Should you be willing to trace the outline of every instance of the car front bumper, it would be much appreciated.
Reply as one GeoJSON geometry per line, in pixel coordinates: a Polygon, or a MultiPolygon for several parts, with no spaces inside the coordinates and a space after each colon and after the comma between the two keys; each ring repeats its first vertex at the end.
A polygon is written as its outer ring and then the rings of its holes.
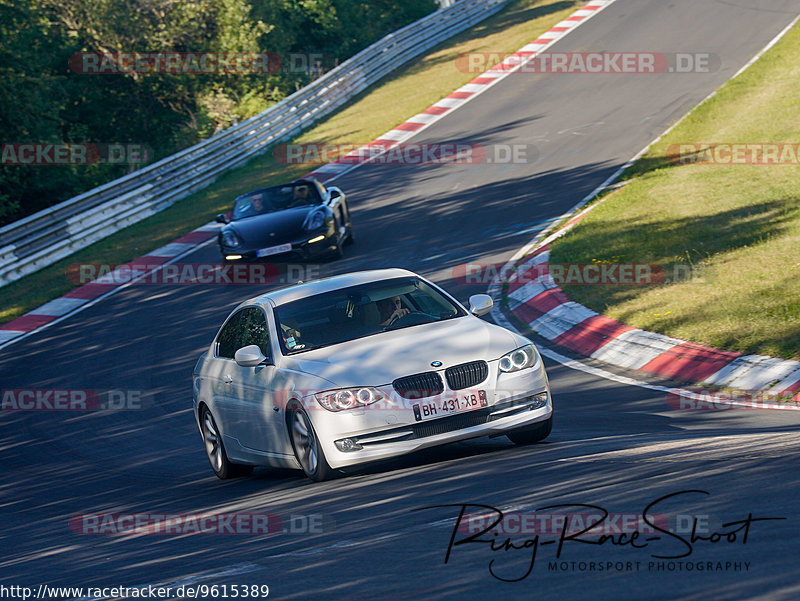
{"type": "MultiPolygon", "coordinates": [[[[417,421],[414,416],[413,404],[420,402],[404,399],[399,403],[391,387],[381,387],[382,392],[393,395],[393,402],[379,406],[370,406],[355,410],[332,412],[323,409],[311,398],[307,398],[305,404],[326,458],[331,467],[340,468],[403,455],[417,450],[475,437],[501,435],[513,430],[528,427],[550,419],[553,413],[553,405],[546,374],[539,358],[538,367],[511,374],[497,373],[497,361],[490,363],[490,373],[486,380],[471,389],[485,391],[488,403],[486,407],[454,413],[450,415],[417,421]],[[354,444],[351,450],[342,450],[343,440],[354,444]],[[543,403],[541,393],[547,394],[543,403]]],[[[446,390],[438,398],[471,392],[446,390]]]]}
{"type": "Polygon", "coordinates": [[[336,232],[332,231],[328,232],[323,231],[309,234],[291,242],[291,249],[285,252],[259,257],[258,253],[259,249],[253,249],[229,248],[219,243],[220,252],[224,260],[231,263],[244,262],[268,262],[276,260],[285,260],[293,258],[304,261],[323,256],[334,251],[337,247],[337,241],[336,232]],[[313,242],[319,235],[324,238],[313,242]]]}

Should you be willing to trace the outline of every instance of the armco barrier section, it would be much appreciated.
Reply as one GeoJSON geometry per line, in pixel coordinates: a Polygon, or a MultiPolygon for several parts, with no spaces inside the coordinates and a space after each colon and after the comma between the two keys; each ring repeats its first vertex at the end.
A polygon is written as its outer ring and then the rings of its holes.
{"type": "Polygon", "coordinates": [[[507,0],[459,0],[454,3],[386,36],[302,89],[261,113],[204,141],[132,173],[13,223],[0,228],[0,287],[32,273],[157,212],[192,193],[207,186],[226,170],[239,166],[277,143],[291,138],[337,108],[384,76],[440,42],[468,28],[500,10],[507,0]]]}

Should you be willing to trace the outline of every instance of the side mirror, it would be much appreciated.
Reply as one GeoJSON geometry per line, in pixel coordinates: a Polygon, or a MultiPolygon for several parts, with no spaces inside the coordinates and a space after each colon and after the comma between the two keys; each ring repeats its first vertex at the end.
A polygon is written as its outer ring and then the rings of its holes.
{"type": "Polygon", "coordinates": [[[470,297],[469,300],[469,311],[474,315],[479,317],[488,313],[493,309],[493,301],[492,297],[486,294],[478,294],[470,297]]]}
{"type": "Polygon", "coordinates": [[[251,345],[238,349],[235,353],[234,359],[239,366],[246,367],[254,367],[260,365],[268,359],[261,351],[257,345],[251,345]]]}
{"type": "Polygon", "coordinates": [[[332,200],[341,197],[342,193],[340,189],[336,187],[333,187],[329,188],[329,199],[332,200]]]}
{"type": "Polygon", "coordinates": [[[215,217],[215,221],[219,223],[225,224],[229,223],[229,221],[225,214],[220,213],[215,217]]]}

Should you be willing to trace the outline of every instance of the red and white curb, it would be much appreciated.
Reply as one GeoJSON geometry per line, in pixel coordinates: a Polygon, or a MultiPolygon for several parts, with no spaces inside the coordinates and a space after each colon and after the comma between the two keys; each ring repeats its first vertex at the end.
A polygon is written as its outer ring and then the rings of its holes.
{"type": "MultiPolygon", "coordinates": [[[[516,330],[500,307],[503,293],[507,294],[508,309],[532,330],[547,339],[584,357],[590,357],[611,365],[712,387],[754,391],[767,391],[773,394],[800,392],[800,362],[758,355],[749,355],[719,350],[624,325],[570,300],[555,283],[544,267],[549,261],[549,244],[566,233],[600,203],[585,206],[605,191],[623,186],[633,180],[616,183],[623,173],[698,107],[717,94],[715,90],[647,145],[574,206],[514,254],[500,272],[508,273],[513,266],[538,265],[537,271],[541,274],[536,280],[523,284],[510,277],[504,290],[502,278],[495,278],[488,291],[496,301],[491,317],[500,325],[516,330]],[[557,223],[569,219],[562,228],[557,223]]],[[[540,353],[571,368],[628,385],[637,386],[705,402],[702,394],[646,382],[574,360],[550,348],[541,348],[540,353]]],[[[736,79],[791,30],[800,20],[799,14],[779,33],[728,80],[736,79]]],[[[731,401],[730,405],[777,409],[800,409],[796,404],[731,401]]]]}
{"type": "Polygon", "coordinates": [[[599,314],[569,299],[547,272],[549,250],[545,245],[521,265],[521,273],[535,264],[540,275],[532,282],[520,283],[513,275],[508,279],[506,292],[510,312],[536,333],[546,339],[577,354],[619,367],[707,386],[743,390],[768,390],[772,393],[800,392],[800,362],[757,355],[743,355],[739,353],[718,350],[671,337],[634,328],[599,314]]]}
{"type": "Polygon", "coordinates": [[[46,303],[28,313],[0,326],[0,349],[29,335],[34,332],[53,324],[93,304],[167,264],[176,261],[205,244],[216,238],[220,224],[210,223],[178,238],[172,242],[130,262],[118,267],[112,272],[79,287],[73,289],[61,297],[46,303]],[[142,275],[135,279],[130,280],[130,271],[138,266],[142,266],[142,275]],[[126,284],[120,284],[127,280],[131,281],[126,284]]]}
{"type": "MultiPolygon", "coordinates": [[[[409,139],[519,69],[537,55],[616,0],[593,0],[504,60],[419,114],[415,115],[358,150],[352,152],[336,161],[322,166],[307,175],[323,182],[333,180],[362,165],[372,161],[395,146],[409,139]],[[365,157],[361,150],[377,145],[382,151],[365,157]]],[[[112,274],[72,290],[63,296],[47,303],[28,313],[0,326],[0,349],[89,306],[127,286],[115,283],[125,278],[116,278],[112,274]]],[[[175,261],[215,238],[220,225],[212,222],[201,227],[146,255],[127,263],[126,267],[162,265],[175,261]]],[[[152,273],[154,269],[143,273],[142,277],[152,273]]]]}

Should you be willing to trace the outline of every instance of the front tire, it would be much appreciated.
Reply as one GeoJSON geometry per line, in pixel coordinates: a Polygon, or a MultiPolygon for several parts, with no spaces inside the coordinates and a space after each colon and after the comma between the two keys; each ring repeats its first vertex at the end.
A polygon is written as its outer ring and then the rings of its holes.
{"type": "Polygon", "coordinates": [[[201,429],[205,448],[212,469],[217,477],[221,479],[228,479],[241,476],[248,475],[253,472],[253,466],[232,463],[228,458],[222,441],[222,437],[220,432],[209,409],[205,406],[201,413],[201,429]]]}
{"type": "Polygon", "coordinates": [[[343,239],[337,235],[336,242],[334,250],[330,253],[333,260],[338,260],[344,257],[343,239]]]}
{"type": "Polygon", "coordinates": [[[534,424],[535,425],[508,432],[506,435],[515,445],[526,445],[536,443],[545,439],[551,432],[553,424],[553,414],[547,420],[534,424]]]}
{"type": "Polygon", "coordinates": [[[327,480],[335,477],[339,474],[329,466],[310,420],[304,410],[297,405],[289,409],[287,422],[290,438],[295,456],[303,471],[308,478],[316,482],[327,480]]]}

